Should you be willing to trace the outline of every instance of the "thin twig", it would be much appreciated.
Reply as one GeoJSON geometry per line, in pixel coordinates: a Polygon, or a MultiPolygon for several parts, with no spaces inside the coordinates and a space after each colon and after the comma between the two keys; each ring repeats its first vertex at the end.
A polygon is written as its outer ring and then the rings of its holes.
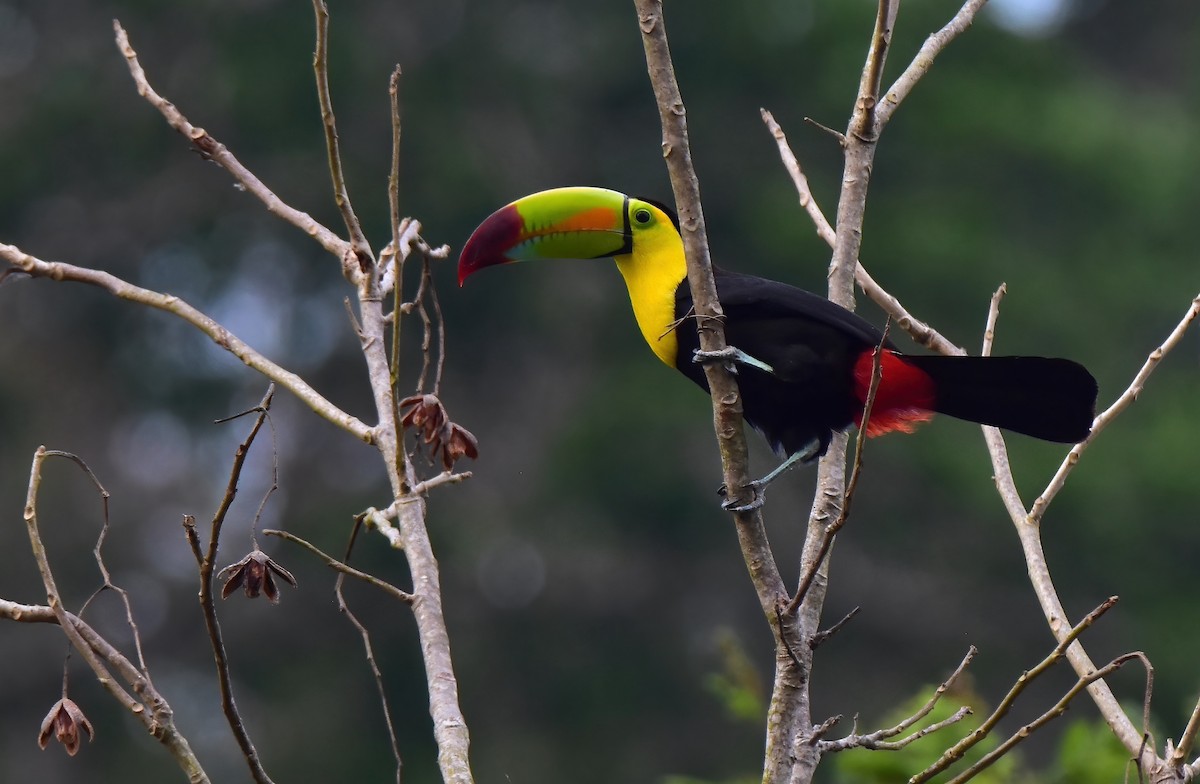
{"type": "MultiPolygon", "coordinates": [[[[435,330],[437,337],[437,355],[432,392],[435,396],[440,394],[440,386],[443,378],[446,355],[445,323],[438,296],[436,286],[432,279],[432,271],[428,270],[430,278],[429,296],[433,312],[433,318],[435,330]]],[[[423,254],[423,264],[427,270],[430,266],[430,258],[428,254],[423,254]]]]}
{"type": "Polygon", "coordinates": [[[972,713],[970,707],[962,706],[951,716],[920,729],[897,741],[887,740],[908,731],[932,711],[945,693],[952,687],[976,655],[978,650],[972,645],[953,672],[938,686],[930,697],[917,711],[893,726],[865,734],[854,733],[835,741],[825,741],[819,744],[821,752],[835,752],[853,748],[863,748],[877,750],[898,750],[925,736],[956,723],[972,713]]]}
{"type": "MultiPolygon", "coordinates": [[[[343,613],[358,632],[364,649],[364,655],[373,677],[383,713],[384,721],[396,767],[396,784],[401,784],[403,768],[403,761],[382,674],[377,662],[369,630],[350,608],[344,593],[345,573],[340,573],[335,581],[335,593],[339,611],[343,613]]],[[[356,519],[351,531],[343,560],[348,564],[359,533],[363,526],[363,521],[356,519]]]]}
{"type": "MultiPolygon", "coordinates": [[[[217,671],[222,710],[254,780],[259,784],[273,784],[263,765],[235,702],[227,652],[223,642],[221,627],[216,613],[213,583],[221,530],[227,514],[236,496],[241,473],[246,457],[257,434],[268,417],[274,389],[272,384],[256,408],[258,414],[246,437],[236,448],[225,492],[211,521],[208,545],[199,564],[200,591],[199,598],[217,671]]],[[[199,552],[201,548],[194,521],[191,517],[185,519],[185,533],[194,554],[199,552]]]]}
{"type": "Polygon", "coordinates": [[[412,495],[426,495],[430,490],[443,485],[456,484],[471,478],[473,474],[469,471],[454,472],[448,471],[443,472],[419,483],[412,488],[412,495]]]}
{"type": "Polygon", "coordinates": [[[264,494],[251,522],[250,531],[253,549],[259,549],[257,534],[258,527],[263,513],[270,498],[279,488],[279,468],[278,437],[274,422],[269,410],[274,391],[273,383],[269,388],[263,404],[263,414],[270,431],[271,439],[271,484],[264,494]]]}
{"type": "Polygon", "coordinates": [[[993,348],[996,327],[999,314],[999,308],[1001,301],[1007,292],[1006,284],[1001,283],[991,298],[984,334],[981,352],[981,356],[990,356],[993,348]]]}
{"type": "MultiPolygon", "coordinates": [[[[855,281],[867,296],[874,302],[905,332],[918,344],[943,354],[964,354],[963,350],[925,322],[912,315],[895,297],[878,284],[860,261],[855,264],[855,281]]],[[[832,248],[836,241],[836,233],[821,210],[782,129],[769,111],[762,109],[761,113],[765,124],[776,141],[783,165],[793,181],[801,207],[805,209],[814,224],[818,236],[832,248]]]]}
{"type": "Polygon", "coordinates": [[[81,606],[79,614],[82,617],[93,599],[106,590],[111,590],[119,596],[125,612],[126,625],[130,630],[139,667],[148,683],[151,679],[143,652],[139,629],[134,619],[132,607],[127,591],[114,583],[103,558],[103,547],[110,529],[109,499],[110,495],[95,474],[83,459],[72,453],[55,450],[47,450],[46,457],[62,457],[75,463],[85,474],[93,484],[101,500],[102,525],[93,549],[93,556],[102,578],[102,585],[81,606]]]}
{"type": "Polygon", "coordinates": [[[366,443],[373,443],[373,430],[358,419],[343,411],[321,395],[299,376],[281,367],[256,351],[215,320],[176,296],[136,286],[107,272],[60,262],[45,261],[22,251],[14,246],[0,243],[0,258],[19,267],[32,276],[58,281],[70,281],[88,284],[107,291],[116,297],[167,312],[189,323],[245,364],[292,393],[316,413],[366,443]]]}
{"type": "Polygon", "coordinates": [[[812,731],[806,739],[809,745],[816,745],[842,720],[843,716],[839,714],[830,717],[814,727],[812,731]]]}
{"type": "Polygon", "coordinates": [[[423,393],[433,361],[432,354],[432,343],[434,328],[433,321],[425,304],[426,296],[433,284],[431,267],[427,258],[423,260],[420,283],[414,299],[423,327],[421,348],[422,354],[422,363],[416,388],[417,395],[423,393]]]}
{"type": "Polygon", "coordinates": [[[34,455],[23,514],[33,553],[48,599],[46,608],[22,605],[0,600],[0,613],[11,619],[40,622],[57,622],[72,646],[88,664],[102,686],[158,740],[164,745],[193,784],[207,784],[208,778],[186,739],[175,726],[171,707],[146,676],[142,662],[140,669],[81,620],[66,611],[53,576],[39,528],[37,505],[43,463],[48,456],[66,456],[39,446],[34,455]],[[140,699],[133,697],[112,675],[108,667],[113,668],[140,699]]]}
{"type": "Polygon", "coordinates": [[[828,628],[813,634],[808,643],[814,650],[837,633],[861,611],[861,606],[856,606],[838,621],[828,628]]]}
{"type": "Polygon", "coordinates": [[[948,44],[964,32],[972,23],[976,14],[986,4],[987,0],[968,0],[944,27],[929,36],[910,64],[887,92],[877,110],[876,120],[882,124],[886,124],[897,107],[911,92],[918,82],[931,68],[935,59],[948,44]]]}
{"type": "Polygon", "coordinates": [[[875,142],[884,124],[877,122],[876,115],[884,68],[891,41],[892,32],[899,7],[899,0],[879,0],[879,4],[871,44],[860,86],[855,122],[851,123],[850,132],[862,141],[875,142]]]}
{"type": "Polygon", "coordinates": [[[415,599],[413,595],[379,578],[356,569],[326,553],[307,541],[287,531],[271,529],[264,529],[263,534],[269,536],[276,536],[303,547],[319,558],[328,566],[334,570],[372,585],[390,595],[394,598],[407,604],[412,604],[415,599]]]}
{"type": "Polygon", "coordinates": [[[162,97],[152,88],[124,29],[117,20],[113,20],[117,46],[125,58],[139,94],[161,113],[169,125],[186,138],[208,159],[213,161],[228,171],[242,189],[258,198],[269,211],[309,235],[336,257],[341,257],[349,247],[348,243],[305,213],[288,206],[251,172],[240,163],[232,153],[205,130],[192,125],[174,104],[162,97]]]}
{"type": "MultiPolygon", "coordinates": [[[[37,511],[37,499],[39,494],[42,475],[42,467],[48,456],[65,456],[65,453],[49,450],[40,445],[34,454],[24,511],[24,516],[34,558],[46,592],[49,606],[54,610],[59,623],[72,646],[77,649],[105,685],[113,681],[103,663],[83,640],[67,620],[65,607],[55,581],[40,532],[37,511]]],[[[130,711],[139,711],[143,708],[134,697],[116,685],[117,692],[110,691],[130,711]]]]}
{"type": "Polygon", "coordinates": [[[800,581],[795,595],[790,601],[787,609],[789,614],[794,614],[804,600],[818,571],[822,565],[836,535],[846,523],[863,464],[862,457],[866,441],[870,417],[882,376],[882,359],[890,324],[890,320],[885,326],[879,342],[873,353],[872,371],[859,429],[856,439],[853,467],[836,519],[823,528],[816,556],[812,560],[800,581]]]}
{"type": "Polygon", "coordinates": [[[1036,679],[1064,658],[1066,648],[1099,618],[1117,603],[1117,597],[1113,596],[1102,603],[1075,625],[1043,660],[1019,677],[990,715],[975,729],[952,747],[945,751],[939,759],[919,774],[910,779],[910,784],[919,784],[930,779],[963,757],[969,750],[986,737],[1008,713],[1021,693],[1036,679]]]}
{"type": "Polygon", "coordinates": [[[800,206],[807,212],[815,227],[819,237],[832,247],[836,240],[836,232],[825,217],[810,188],[808,180],[801,168],[799,162],[789,144],[782,128],[769,110],[762,108],[760,114],[769,131],[776,141],[781,159],[785,169],[790,176],[797,191],[800,206]]]}
{"type": "Polygon", "coordinates": [[[1198,294],[1180,321],[1162,344],[1151,352],[1143,365],[1124,392],[1104,411],[1095,418],[1089,438],[1073,447],[1042,494],[1035,500],[1030,512],[1030,518],[1035,521],[1040,520],[1049,504],[1061,489],[1083,453],[1098,433],[1107,427],[1110,422],[1132,404],[1143,390],[1146,382],[1162,361],[1182,340],[1188,329],[1200,314],[1200,294],[1198,294]]]}
{"type": "Polygon", "coordinates": [[[361,270],[365,273],[374,265],[374,259],[360,223],[353,209],[345,182],[335,117],[333,111],[328,79],[328,32],[329,18],[328,9],[324,0],[313,0],[314,12],[316,20],[316,41],[313,65],[323,127],[325,132],[328,161],[333,188],[335,202],[338,207],[351,240],[352,251],[358,261],[361,270]]]}
{"type": "MultiPolygon", "coordinates": [[[[1090,684],[1107,677],[1115,672],[1125,663],[1133,659],[1140,659],[1145,662],[1144,655],[1135,652],[1122,655],[1103,667],[1078,680],[1074,686],[1052,707],[1034,721],[1023,726],[1008,738],[962,773],[951,780],[948,784],[963,784],[993,764],[1002,757],[1011,752],[1013,748],[1049,722],[1065,713],[1071,702],[1090,684]]],[[[910,778],[910,784],[926,779],[910,778]]]]}
{"type": "MultiPolygon", "coordinates": [[[[393,251],[400,258],[399,253],[401,226],[399,199],[401,137],[402,128],[400,115],[399,86],[402,71],[398,63],[390,76],[388,89],[392,135],[391,166],[389,175],[388,186],[390,221],[393,251]]],[[[399,285],[399,269],[397,275],[397,285],[399,285]]]]}
{"type": "Polygon", "coordinates": [[[1200,700],[1198,700],[1192,712],[1178,745],[1173,752],[1170,758],[1171,766],[1180,766],[1191,753],[1192,748],[1194,747],[1198,732],[1200,732],[1200,700]]]}
{"type": "MultiPolygon", "coordinates": [[[[402,239],[407,221],[401,219],[399,200],[401,133],[402,129],[400,112],[399,91],[401,69],[398,63],[390,76],[388,89],[391,119],[392,137],[391,169],[388,182],[389,212],[391,230],[390,265],[393,301],[391,314],[392,337],[390,367],[390,380],[392,403],[392,426],[397,434],[402,432],[401,417],[396,403],[400,398],[400,346],[402,330],[403,277],[404,263],[408,255],[402,247],[402,239]]],[[[408,479],[407,452],[400,443],[396,451],[396,473],[403,478],[403,486],[407,487],[408,479]]],[[[385,283],[383,291],[388,291],[385,283]]]]}
{"type": "Polygon", "coordinates": [[[807,116],[803,118],[804,122],[833,137],[838,143],[840,147],[844,149],[847,145],[847,139],[845,134],[837,130],[823,124],[813,118],[807,116]]]}

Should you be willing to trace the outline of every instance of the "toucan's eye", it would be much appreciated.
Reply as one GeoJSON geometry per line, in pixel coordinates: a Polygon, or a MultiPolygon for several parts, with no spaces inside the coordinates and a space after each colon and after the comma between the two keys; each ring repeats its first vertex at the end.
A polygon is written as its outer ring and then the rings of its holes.
{"type": "Polygon", "coordinates": [[[651,220],[651,214],[649,210],[645,208],[638,208],[633,213],[633,218],[636,223],[640,225],[648,224],[651,220]]]}

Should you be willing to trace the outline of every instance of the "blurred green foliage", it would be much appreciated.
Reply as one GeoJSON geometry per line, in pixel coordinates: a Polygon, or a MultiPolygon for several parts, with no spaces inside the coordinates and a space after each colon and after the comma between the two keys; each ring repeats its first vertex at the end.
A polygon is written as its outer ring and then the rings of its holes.
{"type": "MultiPolygon", "coordinates": [[[[437,269],[449,348],[444,397],[452,416],[481,438],[474,480],[431,497],[431,525],[479,780],[606,784],[661,780],[669,772],[714,781],[757,766],[762,727],[728,718],[762,711],[749,681],[730,669],[716,630],[733,629],[759,672],[770,672],[771,642],[713,489],[719,481],[707,401],[644,350],[615,271],[602,262],[508,269],[459,292],[451,268],[437,269]]],[[[1070,355],[1090,366],[1111,402],[1200,291],[1192,230],[1200,192],[1200,3],[1075,2],[1056,26],[1016,34],[988,12],[940,57],[884,134],[875,167],[862,256],[875,277],[920,316],[969,349],[978,344],[990,292],[1006,281],[997,351],[1070,355]]],[[[0,239],[43,257],[92,265],[187,298],[360,417],[372,411],[337,265],[198,158],[138,96],[112,40],[111,18],[122,20],[156,88],[229,147],[286,201],[336,228],[311,74],[312,24],[307,3],[125,0],[0,1],[0,239]]],[[[546,186],[589,183],[662,198],[670,194],[632,4],[504,0],[364,0],[332,4],[331,81],[351,194],[377,248],[387,237],[388,74],[402,64],[402,211],[420,217],[429,241],[456,246],[497,205],[546,186]]],[[[245,777],[220,713],[195,606],[194,568],[177,524],[184,512],[205,519],[219,499],[240,429],[208,424],[259,400],[264,381],[180,324],[81,287],[9,278],[0,292],[0,509],[18,514],[33,449],[40,443],[82,454],[113,494],[109,565],[135,598],[153,675],[217,780],[245,777]]],[[[944,419],[911,436],[872,441],[853,516],[834,552],[827,616],[863,611],[819,652],[813,691],[818,713],[878,715],[978,644],[974,690],[993,698],[1050,645],[1015,539],[995,495],[977,428],[944,419]]],[[[724,265],[822,289],[828,255],[802,211],[758,113],[765,106],[781,121],[827,215],[833,216],[841,163],[838,145],[803,119],[844,126],[867,45],[874,4],[839,0],[692,0],[666,9],[715,258],[724,265]]],[[[1092,445],[1042,526],[1051,565],[1068,611],[1079,617],[1114,592],[1123,602],[1085,637],[1098,652],[1144,649],[1156,666],[1155,721],[1178,728],[1193,706],[1200,635],[1187,586],[1196,558],[1197,343],[1194,334],[1161,367],[1133,407],[1092,445]]],[[[329,602],[329,573],[294,550],[271,550],[301,583],[273,610],[232,600],[221,606],[239,697],[268,769],[280,781],[385,780],[392,763],[357,638],[329,602]]],[[[179,773],[80,671],[71,693],[97,725],[98,740],[69,762],[34,750],[37,723],[59,694],[61,642],[55,630],[0,626],[0,780],[175,780],[179,773]]],[[[264,520],[340,552],[351,516],[388,494],[372,454],[282,395],[276,403],[281,485],[264,520]]],[[[417,639],[403,612],[359,591],[352,595],[376,633],[410,784],[432,782],[435,768],[417,639]]],[[[66,472],[48,475],[43,510],[66,600],[75,608],[95,587],[96,499],[84,482],[66,472]]],[[[813,474],[795,471],[768,501],[771,534],[784,572],[793,572],[813,474]]],[[[892,79],[958,2],[923,0],[903,4],[887,75],[892,79]]],[[[36,602],[38,582],[18,526],[0,527],[0,596],[36,602]]],[[[1081,770],[1092,744],[1056,727],[1022,754],[1027,772],[1081,770]]],[[[1064,450],[1011,437],[1010,454],[1027,501],[1043,487],[1064,450]]],[[[269,454],[254,453],[239,502],[247,522],[269,480],[269,454]]],[[[402,585],[407,577],[393,552],[364,546],[359,565],[402,585]]],[[[229,525],[221,555],[243,556],[245,529],[229,525]]],[[[1137,700],[1142,685],[1122,673],[1113,686],[1137,700]]],[[[412,378],[419,363],[413,342],[404,351],[412,378]]]]}
{"type": "Polygon", "coordinates": [[[1116,740],[1109,728],[1102,720],[1075,720],[1068,724],[1059,743],[1055,764],[1040,780],[1048,784],[1087,784],[1104,781],[1116,781],[1119,775],[1133,775],[1130,755],[1116,740]]]}

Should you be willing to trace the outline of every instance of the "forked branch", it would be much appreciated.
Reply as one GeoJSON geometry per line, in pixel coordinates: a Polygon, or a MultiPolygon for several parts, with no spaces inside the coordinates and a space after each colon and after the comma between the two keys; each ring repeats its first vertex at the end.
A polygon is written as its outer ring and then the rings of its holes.
{"type": "Polygon", "coordinates": [[[43,464],[48,457],[61,456],[70,458],[79,465],[83,463],[72,455],[49,451],[42,445],[34,453],[24,512],[24,517],[34,557],[48,597],[47,606],[31,606],[0,600],[0,616],[19,621],[58,623],[72,646],[92,669],[101,685],[144,726],[147,731],[164,745],[186,774],[191,784],[207,784],[208,778],[186,739],[175,726],[171,707],[154,686],[144,669],[135,664],[80,619],[66,610],[51,569],[41,534],[37,509],[43,464]],[[133,694],[120,685],[125,682],[133,694]]]}

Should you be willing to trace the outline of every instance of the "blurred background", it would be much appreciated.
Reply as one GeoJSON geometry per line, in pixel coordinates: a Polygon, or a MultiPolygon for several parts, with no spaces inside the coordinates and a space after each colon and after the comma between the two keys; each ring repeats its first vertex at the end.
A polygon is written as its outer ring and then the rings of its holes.
{"type": "MultiPolygon", "coordinates": [[[[770,690],[771,642],[715,488],[720,478],[707,398],[657,362],[643,344],[611,264],[578,262],[507,268],[457,289],[452,262],[435,270],[448,333],[444,403],[481,443],[471,482],[432,494],[429,514],[478,781],[528,784],[757,779],[763,738],[757,690],[770,690]]],[[[1200,287],[1193,231],[1200,197],[1200,5],[1069,0],[996,0],[941,57],[886,130],[874,169],[862,257],[874,276],[913,312],[974,352],[993,290],[1007,282],[996,352],[1072,356],[1095,372],[1106,407],[1180,318],[1200,287]]],[[[337,263],[204,162],[135,92],[110,26],[119,17],[156,88],[225,144],[284,200],[338,231],[311,71],[314,20],[306,1],[0,0],[0,241],[185,297],[366,422],[373,409],[337,263]]],[[[248,422],[211,423],[259,402],[267,383],[180,322],[83,286],[11,277],[0,286],[0,535],[0,597],[44,602],[20,519],[32,453],[39,443],[81,455],[112,494],[106,562],[131,595],[152,673],[215,781],[249,780],[221,714],[181,516],[212,517],[248,422]]],[[[547,0],[332,2],[331,80],[351,195],[376,249],[388,240],[389,73],[402,64],[402,211],[421,219],[427,240],[455,248],[492,209],[539,188],[586,183],[669,200],[659,127],[631,2],[572,4],[547,0]]],[[[851,521],[835,547],[826,616],[831,623],[858,605],[862,613],[817,653],[816,718],[842,713],[869,729],[979,646],[965,697],[984,708],[1052,648],[977,428],[944,417],[912,436],[872,441],[851,521]]],[[[667,21],[717,262],[824,292],[828,254],[801,208],[758,110],[770,109],[786,131],[828,216],[833,216],[842,160],[835,141],[803,120],[846,126],[875,10],[868,0],[696,0],[668,5],[667,21]]],[[[1178,735],[1200,689],[1197,611],[1197,339],[1194,333],[1162,365],[1137,403],[1091,447],[1043,522],[1047,553],[1066,607],[1077,618],[1114,593],[1122,602],[1086,638],[1097,661],[1140,648],[1154,662],[1156,740],[1178,735]]],[[[234,597],[220,606],[241,709],[276,781],[392,781],[380,709],[356,633],[334,607],[331,573],[303,552],[270,540],[263,545],[299,578],[278,607],[234,597]]],[[[75,758],[34,746],[40,720],[59,695],[64,640],[56,628],[0,624],[0,781],[176,781],[179,769],[73,660],[71,694],[95,723],[98,737],[75,758]]],[[[390,500],[376,454],[281,392],[274,407],[280,486],[263,519],[340,554],[354,513],[390,500]]],[[[349,595],[375,635],[410,784],[436,781],[423,672],[409,611],[355,585],[349,595]]],[[[76,609],[100,582],[90,551],[101,521],[99,499],[80,473],[63,462],[48,466],[40,498],[43,529],[67,604],[76,609]]],[[[772,489],[766,514],[782,570],[793,581],[814,471],[796,471],[772,489]]],[[[272,477],[267,438],[257,442],[221,545],[224,564],[249,550],[249,522],[272,477]]],[[[886,81],[890,83],[957,2],[910,0],[901,9],[886,81]]],[[[1066,450],[1012,435],[1009,453],[1027,502],[1044,487],[1066,450]]],[[[1022,747],[1022,767],[1054,781],[1064,723],[1022,747]]],[[[1022,699],[1005,731],[1043,712],[1074,679],[1063,669],[1022,699]]],[[[358,549],[356,564],[405,586],[404,561],[373,537],[358,549]]],[[[117,642],[129,643],[116,602],[104,596],[88,616],[117,642]]],[[[1123,700],[1140,707],[1144,678],[1131,664],[1112,681],[1123,700]]],[[[1096,710],[1082,699],[1069,716],[1094,721],[1096,710]]],[[[774,463],[756,439],[755,472],[774,463]]],[[[406,368],[415,380],[419,354],[406,343],[406,368]]],[[[859,310],[878,325],[883,316],[866,300],[859,310]]]]}

